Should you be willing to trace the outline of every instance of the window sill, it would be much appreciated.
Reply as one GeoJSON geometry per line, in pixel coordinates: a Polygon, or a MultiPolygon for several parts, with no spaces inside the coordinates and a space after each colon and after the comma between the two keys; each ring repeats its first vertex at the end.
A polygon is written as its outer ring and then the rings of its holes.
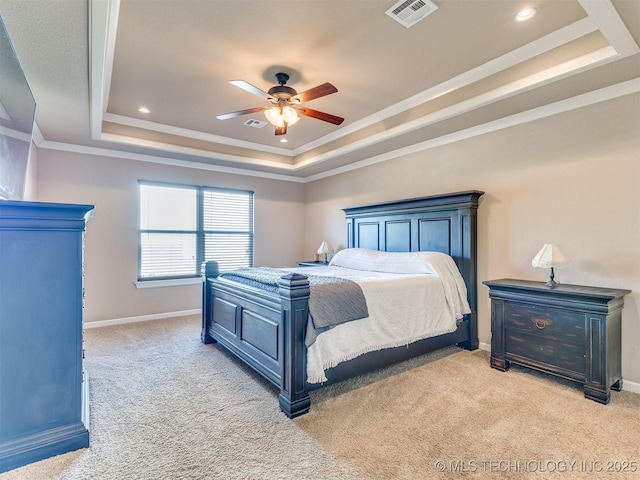
{"type": "Polygon", "coordinates": [[[164,287],[180,286],[200,284],[202,283],[202,277],[195,277],[191,278],[175,279],[153,280],[146,280],[133,282],[137,289],[157,288],[164,287]]]}

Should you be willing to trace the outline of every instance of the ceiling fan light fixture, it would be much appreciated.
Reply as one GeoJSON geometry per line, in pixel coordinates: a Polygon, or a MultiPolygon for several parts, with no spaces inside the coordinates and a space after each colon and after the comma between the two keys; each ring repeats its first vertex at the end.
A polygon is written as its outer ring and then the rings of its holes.
{"type": "Polygon", "coordinates": [[[297,112],[295,109],[289,106],[287,106],[282,109],[282,115],[285,121],[290,125],[292,125],[296,123],[299,119],[297,112]]]}
{"type": "Polygon", "coordinates": [[[272,107],[272,108],[265,110],[265,116],[269,122],[273,125],[277,125],[278,118],[280,117],[280,108],[276,107],[272,107]]]}
{"type": "Polygon", "coordinates": [[[282,127],[285,122],[289,125],[293,125],[295,123],[299,120],[296,110],[289,106],[286,106],[282,108],[276,106],[269,109],[265,110],[265,116],[269,122],[273,125],[277,127],[282,127]]]}
{"type": "Polygon", "coordinates": [[[288,125],[294,125],[299,119],[299,114],[336,125],[342,125],[344,118],[305,107],[294,107],[300,104],[338,92],[336,87],[327,82],[300,93],[285,84],[290,77],[282,72],[275,75],[279,85],[273,87],[266,92],[242,80],[232,80],[232,84],[266,100],[271,103],[271,108],[258,107],[217,115],[217,119],[224,120],[263,111],[267,120],[276,127],[276,135],[284,135],[288,125]]]}

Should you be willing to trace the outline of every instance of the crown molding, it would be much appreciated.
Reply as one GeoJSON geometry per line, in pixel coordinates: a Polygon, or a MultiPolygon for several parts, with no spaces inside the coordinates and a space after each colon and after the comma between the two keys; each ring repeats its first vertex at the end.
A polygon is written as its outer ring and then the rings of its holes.
{"type": "Polygon", "coordinates": [[[136,153],[96,147],[43,140],[35,145],[40,149],[52,150],[96,156],[100,156],[159,164],[201,170],[218,172],[253,177],[285,181],[299,183],[305,183],[303,178],[288,175],[266,172],[262,172],[248,169],[207,164],[201,162],[136,153]]]}
{"type": "MultiPolygon", "coordinates": [[[[391,151],[351,164],[304,177],[255,171],[249,169],[212,165],[199,162],[170,158],[71,144],[45,141],[37,129],[38,135],[34,134],[34,142],[38,148],[109,157],[211,171],[299,183],[307,183],[355,170],[386,161],[475,137],[588,106],[632,94],[640,93],[640,77],[617,84],[526,111],[483,124],[391,151]],[[36,137],[42,139],[37,142],[36,137]]],[[[283,166],[279,168],[291,171],[294,166],[283,166]]]]}
{"type": "Polygon", "coordinates": [[[493,121],[405,147],[341,167],[306,177],[305,181],[310,182],[355,170],[386,161],[475,137],[570,111],[635,93],[640,93],[640,77],[631,80],[580,95],[493,121]]]}
{"type": "Polygon", "coordinates": [[[187,138],[249,149],[275,154],[287,157],[293,157],[294,155],[292,151],[288,149],[268,146],[262,144],[244,141],[193,130],[149,121],[110,113],[106,112],[103,116],[104,121],[122,125],[174,135],[187,138]]]}
{"type": "Polygon", "coordinates": [[[598,28],[613,48],[623,57],[639,53],[640,49],[626,26],[609,0],[578,0],[589,16],[596,23],[598,28]]]}

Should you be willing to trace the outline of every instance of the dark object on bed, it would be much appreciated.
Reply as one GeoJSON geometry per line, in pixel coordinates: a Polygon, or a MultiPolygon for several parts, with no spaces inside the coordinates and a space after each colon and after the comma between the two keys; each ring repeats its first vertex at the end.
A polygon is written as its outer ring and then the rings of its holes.
{"type": "Polygon", "coordinates": [[[465,316],[455,332],[414,342],[407,347],[390,348],[365,354],[325,371],[328,381],[322,384],[308,384],[306,380],[306,358],[305,335],[309,309],[308,303],[310,288],[307,276],[295,273],[286,274],[281,278],[277,294],[220,278],[216,262],[206,262],[203,292],[203,310],[201,339],[203,343],[219,342],[280,389],[279,401],[282,411],[291,418],[304,414],[310,409],[310,390],[390,365],[453,344],[471,350],[478,348],[477,319],[476,228],[478,199],[484,192],[469,191],[457,193],[345,208],[347,223],[347,246],[397,252],[422,251],[434,251],[446,253],[454,259],[467,286],[468,298],[472,313],[465,316]]]}

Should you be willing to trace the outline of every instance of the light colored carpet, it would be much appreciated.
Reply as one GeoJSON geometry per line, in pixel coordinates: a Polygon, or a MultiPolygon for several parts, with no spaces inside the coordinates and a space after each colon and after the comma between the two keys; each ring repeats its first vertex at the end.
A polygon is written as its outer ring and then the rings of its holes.
{"type": "Polygon", "coordinates": [[[468,352],[451,347],[392,368],[313,392],[311,413],[291,421],[279,411],[276,390],[218,346],[200,344],[198,316],[86,330],[85,344],[90,381],[91,413],[91,448],[48,459],[0,475],[0,480],[81,479],[409,479],[438,478],[640,478],[640,395],[615,391],[607,407],[584,398],[580,386],[516,367],[505,373],[489,368],[487,351],[468,352]]]}

